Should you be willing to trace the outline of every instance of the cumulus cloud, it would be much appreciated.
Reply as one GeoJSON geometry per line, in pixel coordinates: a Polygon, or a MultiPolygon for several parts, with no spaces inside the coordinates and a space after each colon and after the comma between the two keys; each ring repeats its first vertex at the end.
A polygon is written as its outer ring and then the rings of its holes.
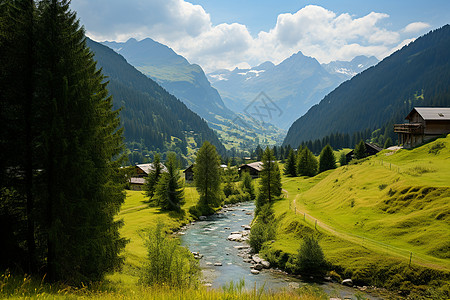
{"type": "Polygon", "coordinates": [[[375,12],[357,18],[347,13],[338,14],[323,7],[315,5],[309,5],[292,14],[288,13],[280,14],[271,30],[259,32],[256,36],[252,36],[245,25],[235,23],[212,25],[210,15],[199,5],[194,5],[183,0],[126,0],[72,0],[72,7],[79,12],[89,36],[98,41],[109,40],[124,41],[132,37],[139,39],[149,37],[169,46],[193,63],[198,63],[207,71],[223,68],[233,68],[237,66],[253,66],[268,60],[277,63],[299,51],[306,55],[316,58],[319,62],[326,63],[333,60],[349,60],[358,55],[373,55],[381,59],[412,40],[412,35],[427,29],[431,25],[421,22],[412,23],[399,31],[392,31],[380,25],[382,20],[390,18],[387,14],[375,12]]]}
{"type": "Polygon", "coordinates": [[[403,32],[408,33],[414,33],[422,31],[426,29],[430,28],[430,26],[428,23],[422,22],[415,22],[407,25],[403,30],[403,32]]]}

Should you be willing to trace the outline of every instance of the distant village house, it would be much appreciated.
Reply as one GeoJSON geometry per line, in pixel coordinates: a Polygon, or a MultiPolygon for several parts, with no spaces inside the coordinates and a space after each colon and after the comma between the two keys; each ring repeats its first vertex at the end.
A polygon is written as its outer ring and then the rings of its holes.
{"type": "Polygon", "coordinates": [[[398,133],[399,139],[399,144],[402,144],[404,148],[412,148],[424,143],[434,138],[450,133],[450,108],[446,108],[416,107],[407,115],[405,119],[407,122],[403,124],[394,124],[394,132],[398,133]]]}
{"type": "MultiPolygon", "coordinates": [[[[371,156],[376,154],[382,150],[384,150],[381,148],[374,144],[365,142],[366,154],[366,156],[371,156]]],[[[346,154],[346,160],[347,162],[351,161],[354,157],[354,150],[351,150],[350,152],[346,154]]]]}
{"type": "MultiPolygon", "coordinates": [[[[153,163],[150,163],[146,164],[139,164],[135,166],[135,174],[130,178],[129,185],[131,190],[138,190],[138,191],[142,190],[145,183],[145,177],[147,177],[148,176],[150,172],[154,170],[154,165],[153,163]]],[[[163,173],[167,172],[167,169],[165,165],[161,163],[160,165],[163,173]]]]}
{"type": "Polygon", "coordinates": [[[243,172],[247,172],[250,174],[252,178],[255,178],[259,177],[259,173],[261,172],[263,167],[263,163],[259,161],[260,162],[255,162],[241,165],[238,170],[240,176],[242,173],[243,172]]]}

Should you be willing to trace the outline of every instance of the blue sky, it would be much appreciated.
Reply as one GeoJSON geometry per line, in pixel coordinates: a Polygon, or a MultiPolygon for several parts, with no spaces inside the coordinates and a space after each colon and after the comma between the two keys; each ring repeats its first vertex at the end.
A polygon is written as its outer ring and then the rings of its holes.
{"type": "Polygon", "coordinates": [[[72,0],[71,5],[84,25],[88,36],[98,41],[108,40],[125,41],[132,37],[138,40],[149,37],[170,47],[193,63],[199,64],[208,72],[223,68],[245,67],[254,66],[268,60],[277,64],[291,55],[300,51],[304,54],[315,58],[322,63],[337,60],[349,60],[358,55],[372,55],[382,59],[426,32],[440,27],[450,22],[450,0],[389,0],[319,0],[315,1],[293,0],[279,1],[257,0],[72,0]]]}
{"type": "Polygon", "coordinates": [[[263,0],[194,0],[190,3],[202,5],[205,10],[211,14],[212,23],[216,25],[222,23],[236,23],[246,24],[252,34],[262,30],[267,31],[271,29],[276,21],[278,14],[283,13],[294,13],[304,6],[312,4],[322,6],[339,14],[346,13],[359,16],[366,15],[372,11],[386,13],[390,15],[390,19],[387,23],[388,27],[397,30],[412,22],[421,21],[429,23],[432,28],[438,28],[450,22],[450,0],[412,0],[408,1],[402,0],[325,0],[314,1],[294,0],[279,1],[263,0]]]}

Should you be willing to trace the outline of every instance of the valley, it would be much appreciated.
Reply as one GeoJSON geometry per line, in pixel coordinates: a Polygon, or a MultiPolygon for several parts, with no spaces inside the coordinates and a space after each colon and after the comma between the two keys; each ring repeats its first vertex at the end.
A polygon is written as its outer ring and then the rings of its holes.
{"type": "Polygon", "coordinates": [[[120,2],[45,0],[0,1],[0,189],[0,299],[296,299],[307,300],[450,299],[450,51],[449,4],[437,0],[431,4],[410,3],[406,12],[387,0],[366,4],[352,0],[347,3],[300,4],[292,0],[259,3],[175,0],[120,2]]]}

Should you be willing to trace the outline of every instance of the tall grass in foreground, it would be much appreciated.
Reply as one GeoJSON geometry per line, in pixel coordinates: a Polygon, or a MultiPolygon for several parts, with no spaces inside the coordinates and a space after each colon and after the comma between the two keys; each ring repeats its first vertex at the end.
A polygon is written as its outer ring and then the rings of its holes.
{"type": "Polygon", "coordinates": [[[250,290],[244,289],[242,283],[235,284],[231,283],[221,289],[209,289],[202,287],[196,289],[192,288],[174,288],[162,285],[156,285],[149,287],[138,285],[131,287],[122,287],[112,286],[108,283],[101,283],[93,285],[76,288],[62,284],[49,284],[43,283],[43,280],[37,280],[28,276],[22,277],[11,276],[8,272],[0,276],[0,298],[15,299],[126,299],[146,299],[165,300],[176,299],[180,300],[203,299],[213,300],[218,299],[240,299],[247,300],[258,299],[262,300],[269,299],[281,300],[284,299],[289,300],[293,299],[308,300],[324,300],[329,298],[320,288],[308,286],[292,291],[272,292],[254,288],[250,290]]]}

